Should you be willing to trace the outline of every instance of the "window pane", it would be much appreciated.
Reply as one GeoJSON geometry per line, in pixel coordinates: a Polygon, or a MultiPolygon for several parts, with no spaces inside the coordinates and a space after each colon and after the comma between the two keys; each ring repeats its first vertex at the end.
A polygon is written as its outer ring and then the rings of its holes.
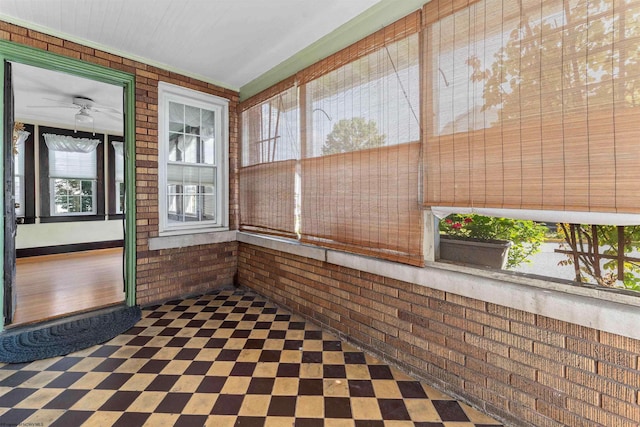
{"type": "Polygon", "coordinates": [[[177,207],[177,195],[174,193],[169,193],[168,196],[168,204],[167,208],[169,213],[171,214],[175,214],[178,212],[177,207]]]}
{"type": "Polygon", "coordinates": [[[184,132],[184,106],[185,105],[171,102],[169,104],[169,130],[171,131],[184,132]]]}
{"type": "Polygon", "coordinates": [[[212,165],[215,164],[215,140],[213,135],[209,136],[203,136],[201,142],[202,140],[202,157],[200,163],[208,164],[212,165]]]}
{"type": "Polygon", "coordinates": [[[95,213],[95,209],[94,198],[96,181],[91,180],[69,179],[52,179],[53,201],[51,211],[53,215],[81,213],[95,213]]]}
{"type": "Polygon", "coordinates": [[[92,182],[90,181],[82,181],[82,187],[81,185],[82,191],[82,195],[86,196],[89,195],[89,197],[92,193],[92,182]]]}
{"type": "Polygon", "coordinates": [[[179,184],[210,185],[214,185],[214,183],[216,168],[212,167],[207,167],[187,166],[179,164],[169,164],[167,169],[168,171],[168,183],[176,185],[179,184]]]}
{"type": "Polygon", "coordinates": [[[185,128],[185,132],[195,135],[200,135],[200,109],[195,107],[186,106],[185,111],[185,120],[186,124],[185,128]]]}
{"type": "Polygon", "coordinates": [[[216,220],[216,209],[214,187],[204,187],[204,194],[201,195],[201,201],[204,219],[209,220],[216,220]]]}
{"type": "Polygon", "coordinates": [[[89,213],[93,211],[93,200],[91,196],[82,196],[81,199],[81,211],[84,212],[89,213]]]}
{"type": "Polygon", "coordinates": [[[198,145],[199,141],[199,137],[190,135],[185,135],[183,138],[183,161],[190,163],[198,163],[198,153],[199,149],[198,145]]]}
{"type": "Polygon", "coordinates": [[[199,163],[211,164],[215,164],[215,153],[214,149],[215,137],[215,111],[201,110],[201,117],[202,123],[201,128],[202,152],[202,158],[199,163]]]}
{"type": "Polygon", "coordinates": [[[180,140],[183,138],[182,134],[178,133],[170,132],[169,135],[169,161],[183,161],[183,145],[180,140]]]}
{"type": "Polygon", "coordinates": [[[197,186],[189,185],[185,187],[183,201],[184,213],[185,215],[196,216],[197,214],[197,186]]]}
{"type": "Polygon", "coordinates": [[[216,220],[216,213],[215,190],[214,186],[192,185],[169,185],[167,188],[167,199],[168,221],[186,222],[208,220],[216,220]]]}

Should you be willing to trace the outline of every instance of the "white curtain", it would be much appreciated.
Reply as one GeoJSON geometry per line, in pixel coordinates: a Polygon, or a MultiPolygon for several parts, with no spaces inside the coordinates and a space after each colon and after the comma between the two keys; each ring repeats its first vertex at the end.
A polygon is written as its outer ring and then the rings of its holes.
{"type": "Polygon", "coordinates": [[[16,147],[24,143],[29,136],[30,134],[31,133],[23,130],[19,130],[21,131],[17,131],[18,137],[17,141],[16,142],[16,147]]]}
{"type": "Polygon", "coordinates": [[[112,141],[112,146],[114,147],[115,153],[114,164],[115,162],[115,182],[124,182],[124,147],[122,141],[112,141]]]}
{"type": "Polygon", "coordinates": [[[89,153],[95,150],[97,146],[101,141],[97,139],[79,138],[74,138],[70,136],[66,136],[53,134],[43,134],[47,147],[52,151],[56,151],[80,153],[89,153]]]}
{"type": "Polygon", "coordinates": [[[97,139],[77,138],[66,136],[51,134],[43,134],[46,143],[49,150],[49,178],[97,179],[97,162],[96,147],[101,141],[97,139]]]}

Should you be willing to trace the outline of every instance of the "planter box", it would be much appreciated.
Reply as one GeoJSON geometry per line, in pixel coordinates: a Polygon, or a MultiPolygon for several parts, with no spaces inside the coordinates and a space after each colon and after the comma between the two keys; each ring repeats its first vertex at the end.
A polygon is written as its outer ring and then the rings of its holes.
{"type": "Polygon", "coordinates": [[[468,264],[489,267],[503,270],[506,266],[508,256],[508,252],[512,242],[505,240],[485,240],[456,238],[445,235],[440,235],[440,259],[463,264],[468,264]]]}

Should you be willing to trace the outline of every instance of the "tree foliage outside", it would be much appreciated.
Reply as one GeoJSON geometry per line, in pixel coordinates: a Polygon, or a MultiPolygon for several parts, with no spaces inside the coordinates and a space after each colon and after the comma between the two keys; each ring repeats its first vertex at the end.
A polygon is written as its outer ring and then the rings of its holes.
{"type": "MultiPolygon", "coordinates": [[[[640,261],[632,260],[625,258],[623,266],[623,277],[620,277],[618,269],[619,240],[618,227],[606,225],[573,225],[563,223],[558,225],[558,231],[564,242],[561,249],[566,249],[573,254],[567,254],[567,259],[560,262],[560,265],[573,266],[575,271],[575,281],[579,282],[596,284],[606,287],[623,287],[631,290],[640,291],[640,261]]],[[[640,250],[640,226],[624,226],[622,248],[624,254],[640,250]]]]}
{"type": "Polygon", "coordinates": [[[556,14],[534,20],[522,7],[522,0],[518,0],[522,15],[508,35],[506,43],[496,52],[490,65],[484,69],[479,56],[470,56],[466,63],[472,68],[471,81],[483,83],[483,109],[498,108],[501,120],[518,119],[522,110],[565,111],[589,105],[590,110],[602,105],[607,106],[614,100],[630,106],[640,106],[640,79],[628,77],[640,75],[640,51],[635,44],[618,43],[615,49],[608,48],[613,38],[622,40],[640,37],[640,15],[623,7],[611,18],[605,13],[614,3],[605,0],[583,1],[564,1],[562,16],[556,14]],[[539,97],[529,95],[544,90],[544,97],[542,105],[539,97]],[[558,30],[564,19],[563,29],[558,30]],[[559,61],[564,58],[562,67],[559,61]]]}
{"type": "Polygon", "coordinates": [[[324,155],[349,152],[383,146],[385,143],[386,135],[378,133],[376,121],[367,121],[361,117],[356,117],[351,119],[340,119],[334,126],[332,130],[328,135],[322,150],[324,155]]]}
{"type": "Polygon", "coordinates": [[[93,181],[89,180],[73,179],[55,179],[54,185],[55,189],[55,207],[56,213],[91,213],[94,211],[93,206],[93,181]]]}

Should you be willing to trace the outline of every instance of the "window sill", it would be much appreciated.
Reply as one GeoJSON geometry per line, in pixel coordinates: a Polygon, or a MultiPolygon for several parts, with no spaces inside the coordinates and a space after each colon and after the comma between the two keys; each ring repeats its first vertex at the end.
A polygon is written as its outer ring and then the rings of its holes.
{"type": "Polygon", "coordinates": [[[201,245],[223,243],[236,241],[236,231],[225,228],[207,232],[195,232],[194,230],[166,233],[158,237],[150,238],[148,242],[149,250],[156,250],[177,248],[201,245]]]}
{"type": "Polygon", "coordinates": [[[281,238],[269,237],[238,231],[238,241],[299,256],[303,256],[345,267],[427,287],[434,289],[547,317],[640,340],[640,330],[636,325],[640,324],[640,296],[626,292],[612,292],[588,286],[577,286],[521,274],[512,274],[440,262],[428,262],[424,268],[416,267],[323,248],[281,238]]]}

